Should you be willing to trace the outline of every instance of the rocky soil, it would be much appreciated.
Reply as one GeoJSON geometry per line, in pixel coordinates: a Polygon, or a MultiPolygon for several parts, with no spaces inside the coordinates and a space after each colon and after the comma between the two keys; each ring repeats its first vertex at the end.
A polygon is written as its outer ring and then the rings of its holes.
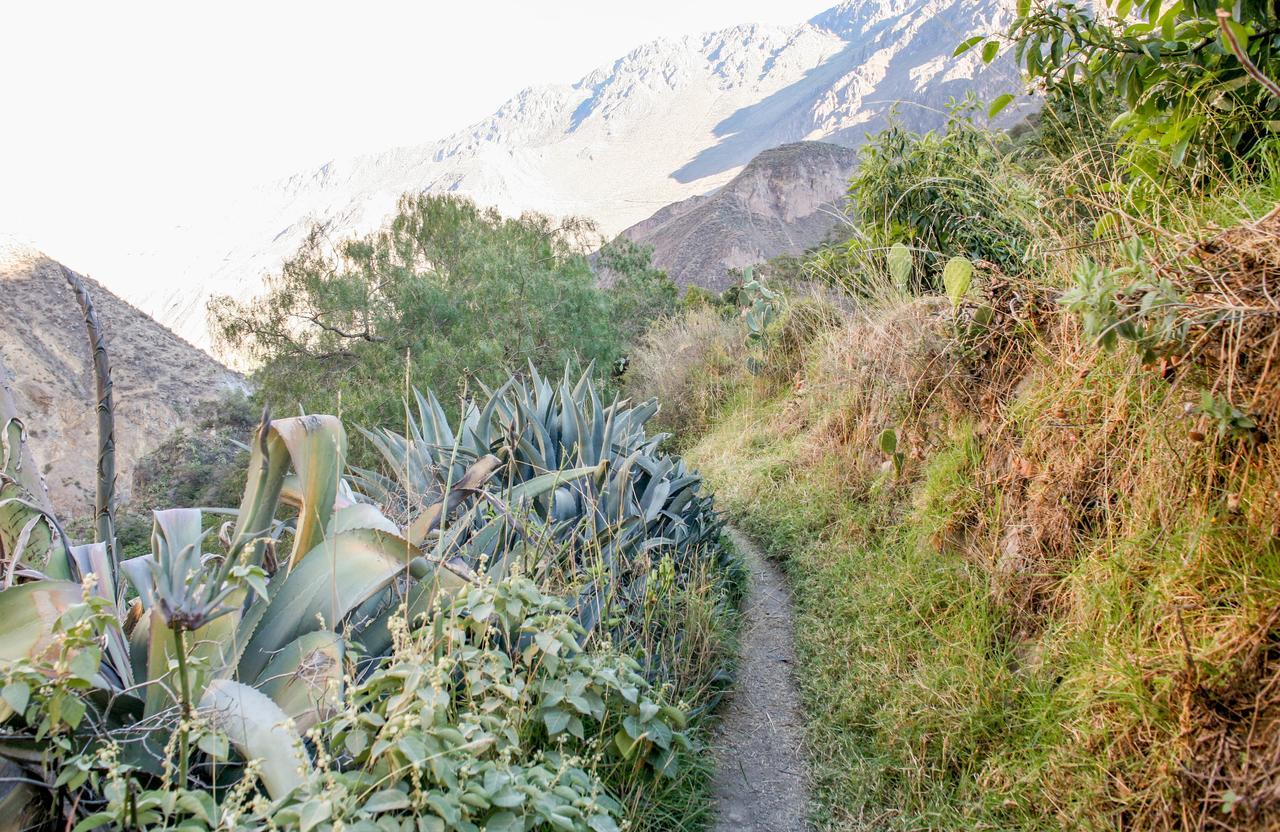
{"type": "MultiPolygon", "coordinates": [[[[0,382],[10,389],[17,412],[27,426],[30,449],[44,477],[54,508],[64,517],[84,516],[92,507],[97,445],[94,384],[87,337],[77,302],[56,262],[28,247],[0,239],[0,382]]],[[[245,387],[243,379],[92,280],[87,280],[106,334],[113,375],[116,412],[118,486],[122,498],[127,498],[135,461],[180,426],[199,402],[216,398],[233,389],[245,387]]]]}

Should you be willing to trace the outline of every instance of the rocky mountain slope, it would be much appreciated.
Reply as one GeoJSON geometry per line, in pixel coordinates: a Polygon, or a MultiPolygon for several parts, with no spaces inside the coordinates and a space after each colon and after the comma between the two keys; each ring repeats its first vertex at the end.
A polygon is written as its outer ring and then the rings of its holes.
{"type": "Polygon", "coordinates": [[[623,232],[623,236],[653,247],[653,260],[681,287],[694,284],[720,291],[731,283],[729,271],[755,265],[782,254],[798,254],[826,239],[839,221],[848,181],[857,158],[854,150],[829,143],[799,142],[768,150],[755,157],[738,175],[716,191],[672,204],[623,232]]]}
{"type": "Polygon", "coordinates": [[[226,212],[226,221],[186,229],[106,279],[110,286],[198,345],[207,347],[205,305],[210,293],[253,294],[299,242],[313,220],[328,222],[335,234],[369,231],[388,219],[398,197],[406,191],[452,191],[511,213],[526,210],[591,217],[609,237],[670,203],[708,192],[730,181],[757,153],[786,143],[819,139],[851,147],[882,125],[893,106],[910,127],[930,127],[942,121],[947,100],[972,90],[985,99],[1018,88],[1015,68],[1003,59],[985,66],[975,51],[952,59],[954,46],[972,33],[998,30],[1006,22],[1005,0],[853,0],[795,26],[742,25],[707,34],[651,42],[573,83],[524,89],[486,120],[441,141],[330,163],[260,190],[226,212]]]}
{"type": "MultiPolygon", "coordinates": [[[[32,453],[43,473],[53,505],[65,517],[81,516],[92,510],[97,445],[94,384],[87,336],[77,303],[56,262],[26,246],[0,239],[0,382],[11,390],[16,411],[26,424],[32,453]]],[[[127,498],[134,462],[182,424],[197,404],[244,386],[243,379],[92,280],[86,278],[106,334],[114,384],[118,479],[121,496],[127,498]]]]}

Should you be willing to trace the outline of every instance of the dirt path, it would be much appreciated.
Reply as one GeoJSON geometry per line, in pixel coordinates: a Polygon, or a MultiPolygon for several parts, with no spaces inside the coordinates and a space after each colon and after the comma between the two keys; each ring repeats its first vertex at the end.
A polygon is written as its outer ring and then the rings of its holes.
{"type": "Polygon", "coordinates": [[[779,568],[768,561],[753,543],[736,531],[730,533],[747,564],[752,580],[745,607],[738,678],[715,735],[716,771],[713,787],[716,815],[713,832],[805,832],[807,828],[808,792],[802,742],[802,720],[798,696],[792,675],[794,670],[791,597],[779,568]]]}

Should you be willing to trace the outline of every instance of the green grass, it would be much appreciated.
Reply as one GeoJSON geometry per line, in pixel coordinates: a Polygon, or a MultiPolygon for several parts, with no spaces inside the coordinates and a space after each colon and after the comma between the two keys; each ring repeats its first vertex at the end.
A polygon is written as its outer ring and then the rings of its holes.
{"type": "MultiPolygon", "coordinates": [[[[1075,559],[1048,574],[1057,594],[1054,610],[1031,615],[1000,594],[1004,583],[996,543],[964,539],[965,527],[984,529],[993,542],[1014,518],[979,488],[984,446],[968,425],[954,424],[902,483],[886,472],[861,478],[851,472],[852,461],[839,452],[808,454],[804,429],[790,428],[781,402],[743,394],[686,456],[707,476],[732,519],[786,565],[795,592],[797,643],[816,801],[813,819],[819,829],[1007,829],[1106,828],[1123,825],[1169,794],[1180,726],[1178,680],[1186,659],[1169,641],[1172,600],[1198,593],[1214,602],[1189,614],[1187,625],[1207,678],[1234,679],[1235,663],[1213,647],[1280,591],[1276,552],[1257,532],[1215,522],[1210,509],[1188,504],[1172,522],[1158,486],[1164,472],[1153,469],[1146,487],[1116,505],[1105,532],[1083,541],[1075,559]]],[[[1125,449],[1108,453],[1141,463],[1168,438],[1135,406],[1140,418],[1121,435],[1125,449]]],[[[1100,377],[1094,396],[1151,404],[1131,388],[1133,375],[1100,377]]],[[[1048,384],[1010,410],[1030,433],[1051,398],[1048,384]]]]}

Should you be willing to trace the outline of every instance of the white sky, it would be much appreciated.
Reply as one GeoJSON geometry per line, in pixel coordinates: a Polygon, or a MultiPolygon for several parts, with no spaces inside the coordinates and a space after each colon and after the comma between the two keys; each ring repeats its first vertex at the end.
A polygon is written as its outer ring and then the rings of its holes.
{"type": "Polygon", "coordinates": [[[333,0],[215,0],[211,2],[56,2],[52,0],[0,0],[0,232],[34,241],[55,258],[198,215],[244,187],[313,167],[335,157],[434,140],[485,116],[516,91],[531,84],[572,81],[652,38],[696,33],[745,22],[799,23],[838,0],[557,0],[553,2],[333,0]]]}

